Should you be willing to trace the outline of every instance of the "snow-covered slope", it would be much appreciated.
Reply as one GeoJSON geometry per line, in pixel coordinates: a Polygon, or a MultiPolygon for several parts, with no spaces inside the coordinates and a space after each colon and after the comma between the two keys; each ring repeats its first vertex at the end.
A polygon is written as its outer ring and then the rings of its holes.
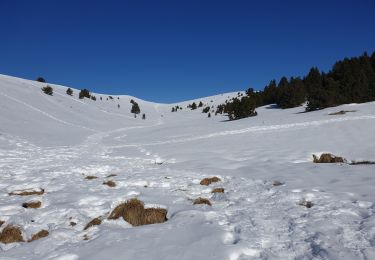
{"type": "MultiPolygon", "coordinates": [[[[0,259],[325,259],[375,259],[375,165],[323,164],[312,164],[312,154],[328,152],[353,160],[375,160],[375,103],[347,105],[304,114],[304,107],[283,110],[267,107],[257,108],[258,117],[228,122],[224,116],[207,117],[200,108],[194,111],[185,108],[191,101],[167,105],[148,102],[129,96],[112,96],[94,93],[96,101],[78,99],[78,89],[72,98],[65,94],[67,87],[51,85],[54,89],[53,97],[46,95],[39,89],[47,84],[0,75],[0,220],[5,221],[0,230],[11,224],[21,226],[25,241],[41,229],[49,230],[49,236],[30,243],[1,244],[0,259]],[[159,206],[168,209],[168,222],[134,228],[123,220],[107,220],[106,215],[119,203],[135,197],[141,199],[148,206],[159,206]],[[40,196],[9,196],[8,193],[16,190],[41,188],[46,192],[40,196]],[[147,119],[134,118],[130,112],[130,99],[136,100],[147,119]],[[203,177],[219,176],[222,181],[208,186],[198,184],[203,177]],[[42,207],[38,209],[24,209],[21,204],[31,200],[42,201],[42,207]],[[103,224],[83,231],[86,224],[95,217],[103,217],[103,224]],[[199,197],[209,198],[213,206],[192,205],[192,200],[199,197]],[[313,202],[311,209],[297,205],[305,199],[313,202]],[[347,114],[333,116],[328,114],[341,110],[356,110],[347,114]],[[211,190],[216,187],[225,188],[225,194],[212,194],[211,190]],[[111,188],[101,183],[109,179],[116,183],[116,187],[111,188]],[[170,112],[173,105],[181,105],[184,109],[174,113],[170,112]],[[84,179],[89,174],[99,178],[91,180],[84,179]],[[272,186],[274,181],[283,182],[283,186],[272,186]],[[70,222],[78,223],[71,227],[70,222]]],[[[215,107],[237,92],[194,100],[215,107]]]]}

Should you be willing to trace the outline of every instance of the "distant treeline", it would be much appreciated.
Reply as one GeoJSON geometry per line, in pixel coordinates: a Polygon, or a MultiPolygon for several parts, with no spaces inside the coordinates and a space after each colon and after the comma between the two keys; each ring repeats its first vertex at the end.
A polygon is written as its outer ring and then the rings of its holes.
{"type": "Polygon", "coordinates": [[[289,79],[282,77],[279,82],[273,80],[265,87],[263,91],[254,91],[251,87],[246,91],[247,96],[240,98],[234,98],[218,109],[218,113],[227,113],[230,119],[237,119],[256,115],[255,108],[258,107],[271,104],[277,104],[281,109],[297,107],[307,101],[306,111],[312,111],[316,110],[348,103],[359,103],[375,101],[375,52],[370,56],[366,53],[358,57],[348,58],[336,62],[328,73],[321,72],[315,67],[311,68],[308,74],[302,78],[298,77],[292,77],[289,79]]]}

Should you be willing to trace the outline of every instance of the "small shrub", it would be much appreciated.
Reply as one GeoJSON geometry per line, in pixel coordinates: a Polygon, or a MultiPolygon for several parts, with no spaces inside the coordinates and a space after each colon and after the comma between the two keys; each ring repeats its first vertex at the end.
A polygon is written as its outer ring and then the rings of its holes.
{"type": "Polygon", "coordinates": [[[135,115],[140,113],[140,109],[138,103],[137,103],[133,101],[133,104],[131,110],[131,114],[132,112],[135,116],[135,117],[137,116],[135,115]]]}
{"type": "Polygon", "coordinates": [[[84,230],[86,230],[91,227],[96,225],[100,225],[102,222],[102,220],[98,217],[93,219],[84,227],[84,230]]]}
{"type": "Polygon", "coordinates": [[[210,192],[213,193],[224,193],[224,188],[215,188],[210,192]]]}
{"type": "Polygon", "coordinates": [[[95,96],[91,96],[91,100],[96,101],[96,97],[95,96]]]}
{"type": "Polygon", "coordinates": [[[203,104],[201,100],[198,105],[199,108],[204,106],[203,105],[203,104]]]}
{"type": "Polygon", "coordinates": [[[341,157],[332,155],[333,154],[325,153],[321,155],[319,159],[316,155],[313,155],[313,162],[316,163],[344,163],[345,161],[345,159],[341,157]]]}
{"type": "Polygon", "coordinates": [[[202,179],[200,183],[201,185],[205,185],[207,186],[211,184],[212,183],[218,182],[222,180],[221,179],[215,176],[215,177],[210,178],[206,178],[202,179]]]}
{"type": "Polygon", "coordinates": [[[199,197],[200,198],[195,199],[193,202],[194,205],[199,204],[205,204],[211,206],[212,206],[211,202],[207,199],[199,197]]]}
{"type": "Polygon", "coordinates": [[[35,80],[38,82],[46,83],[44,82],[46,82],[44,78],[43,77],[39,77],[35,80]]]}
{"type": "Polygon", "coordinates": [[[145,120],[146,118],[146,116],[143,112],[142,117],[142,119],[145,120]]]}
{"type": "Polygon", "coordinates": [[[27,208],[34,208],[34,209],[42,207],[41,206],[41,202],[39,201],[33,201],[31,202],[26,202],[22,204],[22,207],[27,208]]]}
{"type": "Polygon", "coordinates": [[[70,88],[69,87],[66,91],[66,94],[72,96],[73,94],[73,90],[70,88]]]}
{"type": "Polygon", "coordinates": [[[46,237],[50,234],[49,233],[47,230],[42,230],[37,233],[33,235],[32,234],[32,238],[27,242],[30,242],[46,237]]]}
{"type": "Polygon", "coordinates": [[[43,86],[42,91],[46,94],[52,96],[53,94],[53,88],[50,86],[48,85],[44,87],[43,86]]]}
{"type": "Polygon", "coordinates": [[[24,242],[24,241],[20,227],[8,225],[9,226],[6,226],[0,234],[0,242],[5,244],[17,242],[24,242]]]}
{"type": "Polygon", "coordinates": [[[24,196],[37,195],[43,195],[45,191],[43,190],[45,189],[42,189],[38,190],[22,190],[14,191],[7,194],[11,196],[14,195],[24,196]]]}
{"type": "Polygon", "coordinates": [[[6,222],[4,221],[0,220],[0,227],[6,222]]]}
{"type": "Polygon", "coordinates": [[[208,113],[210,111],[210,107],[209,106],[205,107],[202,111],[202,113],[208,113]]]}
{"type": "Polygon", "coordinates": [[[70,226],[74,227],[75,225],[76,227],[77,223],[72,221],[68,224],[70,224],[70,226]]]}
{"type": "Polygon", "coordinates": [[[110,187],[115,187],[116,185],[116,183],[110,180],[103,182],[103,185],[106,185],[110,187]]]}
{"type": "Polygon", "coordinates": [[[111,99],[113,99],[113,97],[111,96],[108,97],[111,99]]]}

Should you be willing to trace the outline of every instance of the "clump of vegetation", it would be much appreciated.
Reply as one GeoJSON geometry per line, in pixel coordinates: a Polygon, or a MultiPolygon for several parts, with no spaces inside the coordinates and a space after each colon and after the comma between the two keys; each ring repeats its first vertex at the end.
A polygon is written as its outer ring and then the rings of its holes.
{"type": "Polygon", "coordinates": [[[47,230],[42,230],[32,235],[32,238],[27,242],[30,242],[46,237],[50,234],[49,233],[47,230]]]}
{"type": "Polygon", "coordinates": [[[354,161],[354,160],[349,164],[352,165],[368,165],[375,164],[375,161],[370,161],[366,160],[360,161],[354,161]]]}
{"type": "Polygon", "coordinates": [[[96,179],[99,177],[96,176],[89,175],[84,178],[88,180],[96,179]]]}
{"type": "Polygon", "coordinates": [[[46,94],[52,96],[53,94],[53,88],[50,86],[48,85],[44,87],[43,86],[42,91],[46,94]]]}
{"type": "Polygon", "coordinates": [[[79,94],[79,99],[88,98],[90,99],[91,98],[90,91],[86,89],[82,89],[79,94]]]}
{"type": "Polygon", "coordinates": [[[213,193],[224,193],[224,188],[215,188],[210,192],[213,193]]]}
{"type": "Polygon", "coordinates": [[[102,221],[99,217],[92,219],[84,228],[84,230],[86,230],[91,227],[97,225],[101,225],[102,221]]]}
{"type": "Polygon", "coordinates": [[[91,96],[91,100],[96,101],[96,97],[92,95],[91,96]]]}
{"type": "Polygon", "coordinates": [[[105,177],[107,178],[114,177],[118,175],[116,174],[111,174],[107,176],[105,177]]]}
{"type": "Polygon", "coordinates": [[[205,107],[202,111],[202,113],[208,113],[210,111],[210,107],[209,106],[205,107]]]}
{"type": "Polygon", "coordinates": [[[21,228],[17,226],[13,226],[9,225],[5,227],[0,234],[0,242],[5,244],[17,242],[24,242],[23,236],[22,235],[21,228]]]}
{"type": "Polygon", "coordinates": [[[136,115],[140,113],[141,112],[139,107],[138,103],[133,100],[131,100],[130,103],[132,103],[131,113],[133,113],[136,118],[136,115]]]}
{"type": "Polygon", "coordinates": [[[179,110],[183,110],[181,109],[183,108],[178,105],[177,104],[174,108],[173,106],[171,112],[177,112],[179,110]]]}
{"type": "Polygon", "coordinates": [[[235,120],[258,115],[257,114],[256,110],[255,112],[256,104],[255,100],[251,97],[242,97],[241,99],[237,98],[234,98],[224,106],[224,112],[227,113],[229,120],[235,120]]]}
{"type": "Polygon", "coordinates": [[[44,189],[39,189],[41,190],[22,190],[14,191],[7,194],[11,196],[14,195],[24,196],[37,195],[43,195],[45,191],[44,189]]]}
{"type": "Polygon", "coordinates": [[[168,210],[160,208],[144,208],[144,203],[139,200],[134,198],[128,201],[117,206],[109,215],[108,219],[117,219],[121,217],[126,221],[132,225],[137,226],[150,224],[161,223],[167,221],[166,215],[168,210]]]}
{"type": "Polygon", "coordinates": [[[284,183],[281,182],[277,180],[275,181],[273,181],[272,185],[275,186],[280,186],[284,184],[284,183]]]}
{"type": "Polygon", "coordinates": [[[116,183],[110,180],[103,182],[103,185],[106,185],[110,187],[115,187],[116,185],[116,183]]]}
{"type": "Polygon", "coordinates": [[[200,183],[200,185],[204,185],[207,186],[211,184],[212,183],[218,182],[222,180],[221,179],[215,176],[216,177],[206,178],[202,179],[200,183]]]}
{"type": "Polygon", "coordinates": [[[70,227],[71,225],[73,227],[77,225],[77,223],[73,221],[70,221],[69,225],[70,223],[70,227]]]}
{"type": "Polygon", "coordinates": [[[1,220],[0,221],[0,228],[5,222],[6,221],[1,220]]]}
{"type": "Polygon", "coordinates": [[[201,100],[198,105],[199,108],[204,106],[203,105],[203,104],[201,100]]]}
{"type": "Polygon", "coordinates": [[[307,208],[310,208],[315,205],[310,201],[308,201],[304,199],[305,200],[300,201],[298,204],[298,205],[303,206],[307,208]]]}
{"type": "Polygon", "coordinates": [[[32,201],[30,202],[26,202],[22,204],[22,207],[27,208],[34,208],[34,209],[42,207],[41,206],[41,202],[39,201],[32,201]]]}
{"type": "Polygon", "coordinates": [[[327,114],[329,115],[343,115],[349,112],[357,112],[354,110],[342,110],[337,112],[331,113],[327,114]]]}
{"type": "Polygon", "coordinates": [[[344,163],[347,161],[344,158],[327,153],[325,153],[321,155],[319,159],[316,155],[313,155],[313,162],[316,163],[344,163]]]}
{"type": "Polygon", "coordinates": [[[195,199],[193,202],[194,205],[199,204],[205,204],[211,206],[213,205],[211,203],[208,199],[199,197],[200,198],[195,199]]]}
{"type": "Polygon", "coordinates": [[[36,80],[37,82],[46,83],[46,80],[42,77],[38,77],[36,80]]]}
{"type": "Polygon", "coordinates": [[[146,116],[143,112],[142,117],[142,119],[145,120],[146,118],[146,116]]]}
{"type": "Polygon", "coordinates": [[[69,87],[66,91],[66,94],[72,96],[73,94],[73,90],[70,88],[69,87]]]}

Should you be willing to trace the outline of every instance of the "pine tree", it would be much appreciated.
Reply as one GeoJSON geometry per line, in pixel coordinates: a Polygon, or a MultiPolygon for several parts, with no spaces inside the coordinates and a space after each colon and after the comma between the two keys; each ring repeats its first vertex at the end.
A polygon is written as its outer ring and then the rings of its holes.
{"type": "Polygon", "coordinates": [[[43,86],[42,91],[46,94],[52,96],[53,94],[53,88],[50,86],[48,85],[44,87],[43,86]]]}
{"type": "Polygon", "coordinates": [[[46,82],[44,78],[43,77],[39,77],[35,80],[38,82],[46,83],[44,82],[46,82]]]}
{"type": "Polygon", "coordinates": [[[69,87],[66,91],[66,94],[72,96],[73,94],[73,90],[70,88],[69,87]]]}
{"type": "Polygon", "coordinates": [[[132,112],[135,116],[135,117],[137,116],[135,115],[140,113],[140,109],[138,103],[134,102],[133,103],[131,110],[131,114],[132,112]]]}
{"type": "Polygon", "coordinates": [[[191,105],[191,110],[193,110],[197,109],[197,106],[195,102],[194,101],[191,105]]]}
{"type": "Polygon", "coordinates": [[[91,96],[89,90],[85,89],[82,89],[79,94],[79,99],[82,99],[86,97],[86,98],[90,98],[91,96]]]}

